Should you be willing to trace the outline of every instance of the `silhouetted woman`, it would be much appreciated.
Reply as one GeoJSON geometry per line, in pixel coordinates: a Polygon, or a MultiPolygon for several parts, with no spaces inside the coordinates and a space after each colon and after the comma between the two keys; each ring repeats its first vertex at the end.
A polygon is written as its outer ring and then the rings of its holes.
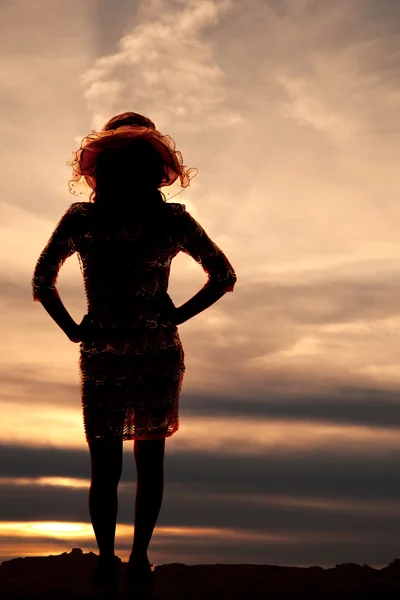
{"type": "Polygon", "coordinates": [[[179,430],[178,403],[185,369],[184,354],[177,327],[215,302],[234,287],[237,278],[230,262],[186,209],[184,204],[168,202],[158,188],[171,185],[179,176],[183,189],[189,184],[193,169],[187,170],[172,138],[161,134],[150,119],[136,113],[125,113],[112,118],[100,132],[93,132],[84,138],[72,161],[73,173],[70,189],[73,193],[87,192],[90,201],[73,203],[60,220],[38,260],[33,277],[33,299],[40,302],[72,342],[80,343],[81,392],[84,427],[91,458],[91,483],[89,495],[89,511],[99,550],[98,569],[102,574],[116,575],[114,547],[118,505],[117,488],[122,470],[123,440],[134,440],[134,454],[137,470],[137,483],[133,545],[128,564],[129,573],[139,579],[151,579],[151,565],[148,560],[147,551],[162,503],[165,439],[179,430]],[[177,309],[167,293],[171,261],[180,251],[187,253],[202,266],[209,278],[203,288],[177,309]],[[80,324],[76,324],[63,305],[56,287],[58,272],[64,261],[76,251],[83,276],[87,303],[87,313],[80,324]]]}

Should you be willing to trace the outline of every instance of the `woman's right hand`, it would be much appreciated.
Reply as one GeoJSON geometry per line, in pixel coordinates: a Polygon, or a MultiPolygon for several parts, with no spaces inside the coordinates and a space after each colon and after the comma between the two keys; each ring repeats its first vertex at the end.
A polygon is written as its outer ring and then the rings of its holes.
{"type": "Polygon", "coordinates": [[[78,327],[78,334],[77,336],[80,341],[86,343],[90,343],[95,342],[98,336],[98,332],[94,326],[90,322],[89,314],[85,314],[81,322],[78,327]]]}
{"type": "Polygon", "coordinates": [[[177,325],[178,317],[178,308],[174,304],[171,298],[167,292],[161,294],[160,309],[160,313],[161,317],[168,321],[170,321],[175,325],[177,325]]]}

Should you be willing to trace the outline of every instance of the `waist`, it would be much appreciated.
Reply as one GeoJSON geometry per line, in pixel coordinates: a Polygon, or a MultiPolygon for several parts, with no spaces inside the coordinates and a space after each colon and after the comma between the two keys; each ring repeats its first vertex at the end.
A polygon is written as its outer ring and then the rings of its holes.
{"type": "Polygon", "coordinates": [[[139,331],[170,327],[177,328],[169,319],[157,313],[137,316],[119,316],[118,318],[113,315],[107,315],[88,312],[83,318],[82,325],[83,328],[98,331],[104,334],[118,334],[124,332],[128,333],[130,332],[135,333],[139,331]]]}
{"type": "Polygon", "coordinates": [[[169,321],[153,319],[142,319],[140,323],[135,324],[129,323],[111,323],[97,322],[86,314],[82,322],[81,339],[84,349],[92,348],[122,350],[126,351],[126,347],[135,348],[142,348],[150,343],[158,347],[163,345],[175,345],[175,339],[178,334],[178,330],[177,326],[169,321]]]}

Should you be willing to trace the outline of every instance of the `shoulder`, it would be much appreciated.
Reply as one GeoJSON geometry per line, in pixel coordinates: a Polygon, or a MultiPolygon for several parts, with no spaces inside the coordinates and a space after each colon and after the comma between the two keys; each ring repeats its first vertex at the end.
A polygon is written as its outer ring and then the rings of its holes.
{"type": "Polygon", "coordinates": [[[185,204],[175,203],[169,203],[173,214],[178,218],[174,220],[176,226],[176,230],[187,237],[194,235],[196,236],[205,234],[203,227],[201,225],[186,208],[185,204]]]}
{"type": "Polygon", "coordinates": [[[86,222],[86,215],[90,214],[92,207],[89,202],[75,202],[70,205],[65,211],[59,220],[56,227],[57,231],[61,232],[62,231],[66,233],[78,229],[80,224],[86,222]]]}
{"type": "Polygon", "coordinates": [[[194,218],[188,211],[185,204],[177,203],[168,203],[169,208],[170,206],[170,211],[174,217],[178,217],[175,222],[178,223],[180,227],[185,227],[186,229],[192,227],[196,228],[198,225],[197,221],[194,218]]]}
{"type": "Polygon", "coordinates": [[[185,205],[180,203],[174,202],[175,203],[170,202],[166,202],[166,206],[168,206],[170,210],[174,215],[179,216],[185,213],[187,213],[185,205]]]}
{"type": "Polygon", "coordinates": [[[67,214],[72,215],[80,215],[85,216],[92,213],[93,207],[93,203],[85,201],[81,202],[75,202],[70,205],[67,211],[67,214]]]}
{"type": "Polygon", "coordinates": [[[75,202],[71,204],[65,212],[61,220],[67,224],[75,224],[86,221],[88,216],[92,214],[93,208],[93,204],[89,202],[83,202],[75,202]]]}

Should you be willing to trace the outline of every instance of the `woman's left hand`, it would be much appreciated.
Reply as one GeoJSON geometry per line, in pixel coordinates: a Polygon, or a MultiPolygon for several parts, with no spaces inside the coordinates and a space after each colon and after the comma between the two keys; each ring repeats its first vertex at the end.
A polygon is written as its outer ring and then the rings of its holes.
{"type": "Polygon", "coordinates": [[[177,309],[172,299],[167,292],[166,292],[161,295],[160,312],[161,316],[167,320],[170,320],[174,325],[177,313],[177,309]]]}
{"type": "Polygon", "coordinates": [[[88,338],[88,316],[89,315],[85,314],[80,324],[78,324],[68,336],[71,342],[78,343],[84,341],[88,338]]]}

